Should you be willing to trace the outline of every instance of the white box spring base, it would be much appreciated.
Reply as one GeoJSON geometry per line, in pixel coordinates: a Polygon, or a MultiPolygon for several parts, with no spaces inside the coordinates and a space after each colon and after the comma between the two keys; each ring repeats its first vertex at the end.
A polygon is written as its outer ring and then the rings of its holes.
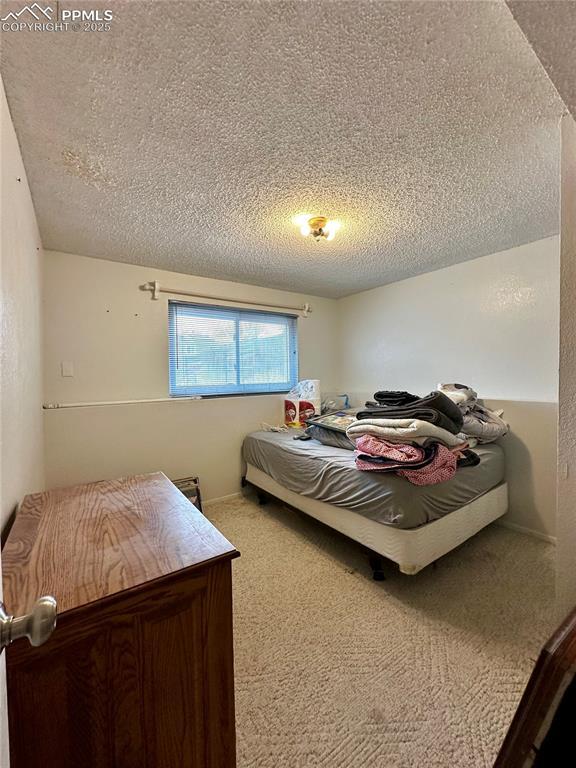
{"type": "Polygon", "coordinates": [[[437,520],[415,529],[400,529],[371,520],[353,511],[303,496],[285,488],[265,473],[248,463],[246,475],[246,480],[258,488],[302,511],[379,554],[397,563],[402,573],[413,575],[462,543],[493,521],[505,514],[508,508],[508,493],[507,484],[503,483],[467,505],[437,520]]]}

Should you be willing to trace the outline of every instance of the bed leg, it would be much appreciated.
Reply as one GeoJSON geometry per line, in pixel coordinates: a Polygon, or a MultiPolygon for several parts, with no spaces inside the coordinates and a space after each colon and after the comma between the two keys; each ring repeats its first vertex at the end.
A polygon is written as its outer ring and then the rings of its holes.
{"type": "Polygon", "coordinates": [[[268,503],[269,499],[268,495],[263,491],[258,490],[257,492],[257,496],[258,502],[260,506],[266,505],[268,503]]]}
{"type": "Polygon", "coordinates": [[[246,476],[242,476],[241,479],[241,487],[244,488],[248,485],[248,480],[247,482],[246,476]]]}
{"type": "Polygon", "coordinates": [[[369,556],[369,561],[373,574],[373,580],[378,581],[384,581],[385,577],[383,569],[384,563],[382,556],[372,552],[369,556]]]}

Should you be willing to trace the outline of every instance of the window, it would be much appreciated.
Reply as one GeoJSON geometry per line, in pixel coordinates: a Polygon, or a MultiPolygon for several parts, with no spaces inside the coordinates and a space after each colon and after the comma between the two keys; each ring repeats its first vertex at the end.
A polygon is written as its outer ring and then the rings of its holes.
{"type": "Polygon", "coordinates": [[[169,390],[171,396],[214,395],[288,391],[297,382],[297,334],[296,317],[275,313],[174,302],[169,302],[169,390]]]}

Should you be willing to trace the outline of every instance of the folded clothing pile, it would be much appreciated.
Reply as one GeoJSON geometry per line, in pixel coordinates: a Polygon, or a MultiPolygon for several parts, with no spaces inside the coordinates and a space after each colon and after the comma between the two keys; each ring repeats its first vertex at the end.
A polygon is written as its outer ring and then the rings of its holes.
{"type": "Polygon", "coordinates": [[[374,395],[376,403],[367,403],[366,409],[358,412],[357,419],[383,418],[388,419],[402,419],[409,418],[429,422],[453,434],[459,434],[463,425],[463,416],[461,410],[447,395],[440,391],[434,391],[421,399],[407,392],[396,392],[392,393],[378,392],[374,395]],[[388,397],[389,393],[394,397],[388,397]]]}
{"type": "Polygon", "coordinates": [[[477,393],[468,386],[456,383],[450,384],[438,384],[438,391],[447,396],[459,409],[463,417],[462,432],[468,439],[474,438],[479,443],[490,443],[505,435],[509,431],[509,426],[502,418],[503,411],[492,411],[479,404],[477,393]]]}
{"type": "Polygon", "coordinates": [[[392,472],[417,485],[428,485],[440,483],[450,479],[454,474],[458,465],[474,466],[480,462],[478,456],[469,450],[469,444],[461,433],[464,417],[460,407],[443,391],[435,391],[422,398],[406,392],[377,392],[374,397],[376,402],[366,403],[366,409],[358,412],[356,421],[351,424],[346,431],[347,436],[357,446],[356,467],[363,471],[392,472]]]}

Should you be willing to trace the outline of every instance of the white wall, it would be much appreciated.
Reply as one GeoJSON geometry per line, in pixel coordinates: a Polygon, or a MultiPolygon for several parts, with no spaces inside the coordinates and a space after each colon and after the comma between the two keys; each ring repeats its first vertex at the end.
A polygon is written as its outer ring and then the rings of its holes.
{"type": "Polygon", "coordinates": [[[559,619],[563,617],[576,606],[576,571],[575,566],[576,540],[576,290],[576,123],[569,114],[562,118],[561,201],[561,281],[560,314],[560,382],[559,411],[561,415],[559,424],[558,459],[558,514],[557,523],[558,537],[557,560],[557,598],[559,619]]]}
{"type": "Polygon", "coordinates": [[[512,523],[553,537],[555,528],[556,459],[555,455],[558,372],[559,272],[559,239],[553,237],[351,296],[339,302],[340,387],[361,397],[378,389],[404,389],[425,395],[440,382],[469,383],[483,397],[504,408],[513,430],[503,443],[508,455],[511,507],[508,519],[512,523]]]}
{"type": "MultiPolygon", "coordinates": [[[[26,493],[42,490],[44,482],[43,462],[42,381],[40,312],[41,276],[41,246],[31,197],[15,133],[13,128],[3,87],[0,82],[1,114],[1,190],[0,319],[0,530],[4,525],[17,504],[26,493]]],[[[0,766],[8,766],[8,744],[4,704],[4,656],[0,661],[0,766]]]]}
{"type": "MultiPolygon", "coordinates": [[[[167,296],[156,302],[137,286],[152,279],[182,289],[278,303],[313,303],[311,318],[300,320],[300,377],[321,378],[324,392],[347,391],[360,400],[378,388],[405,389],[425,394],[443,380],[470,383],[491,405],[504,408],[513,429],[503,442],[508,457],[512,525],[554,537],[555,525],[559,294],[559,239],[551,238],[335,301],[166,272],[61,253],[47,252],[45,270],[45,401],[68,402],[165,397],[168,390],[167,296]],[[70,379],[61,376],[61,361],[72,361],[76,374],[70,379]]],[[[259,396],[45,411],[47,478],[49,487],[130,473],[162,469],[173,478],[196,472],[201,476],[207,499],[237,491],[240,472],[240,447],[244,435],[264,421],[277,423],[282,419],[280,395],[259,396]]]]}
{"type": "Polygon", "coordinates": [[[0,497],[0,528],[25,493],[42,490],[44,481],[43,462],[41,315],[42,255],[41,243],[25,172],[2,85],[1,148],[2,167],[1,226],[1,370],[0,378],[1,396],[1,463],[2,477],[0,497]]]}
{"type": "MultiPolygon", "coordinates": [[[[60,253],[47,252],[45,267],[45,400],[51,402],[79,402],[168,397],[168,369],[167,296],[162,293],[160,301],[152,301],[150,293],[138,290],[141,284],[155,279],[170,287],[229,297],[241,305],[242,299],[293,305],[310,302],[314,307],[311,316],[299,320],[299,378],[320,378],[324,391],[333,391],[337,381],[336,360],[336,301],[60,253]],[[61,361],[73,362],[75,375],[69,379],[61,376],[61,361]]],[[[116,476],[127,473],[163,470],[172,478],[199,473],[206,499],[238,491],[240,475],[240,446],[245,434],[260,427],[261,422],[280,423],[283,419],[281,395],[262,395],[147,404],[52,410],[45,411],[47,480],[50,487],[116,476]]]]}

